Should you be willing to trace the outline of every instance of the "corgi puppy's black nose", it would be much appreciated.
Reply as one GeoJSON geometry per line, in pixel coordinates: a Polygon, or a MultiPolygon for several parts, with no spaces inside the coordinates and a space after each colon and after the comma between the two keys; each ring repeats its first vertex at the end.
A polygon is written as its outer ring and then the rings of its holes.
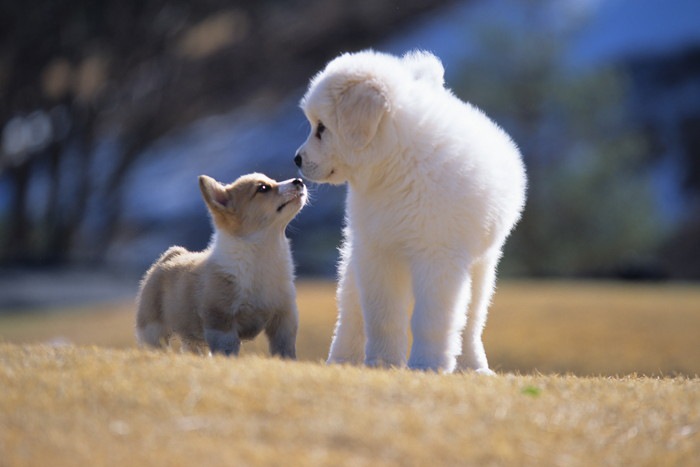
{"type": "Polygon", "coordinates": [[[292,184],[295,186],[299,187],[303,187],[304,185],[303,181],[299,178],[296,178],[292,180],[292,184]]]}
{"type": "Polygon", "coordinates": [[[295,163],[297,167],[301,168],[302,164],[302,158],[300,154],[298,152],[294,158],[294,163],[295,163]]]}

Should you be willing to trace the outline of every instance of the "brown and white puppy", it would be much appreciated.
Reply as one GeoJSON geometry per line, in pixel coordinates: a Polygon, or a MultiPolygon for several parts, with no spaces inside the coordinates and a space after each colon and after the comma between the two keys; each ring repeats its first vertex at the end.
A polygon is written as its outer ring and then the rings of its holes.
{"type": "Polygon", "coordinates": [[[271,354],[295,359],[295,343],[298,324],[293,265],[289,243],[284,233],[287,225],[306,203],[307,190],[299,178],[278,183],[262,174],[255,173],[241,177],[233,183],[225,186],[205,175],[199,176],[199,185],[213,222],[214,232],[210,245],[202,252],[192,252],[177,246],[169,248],[149,269],[141,284],[136,321],[136,333],[139,344],[157,347],[167,346],[174,333],[180,338],[183,348],[197,352],[209,352],[238,355],[241,340],[252,339],[264,330],[268,338],[271,354]]]}

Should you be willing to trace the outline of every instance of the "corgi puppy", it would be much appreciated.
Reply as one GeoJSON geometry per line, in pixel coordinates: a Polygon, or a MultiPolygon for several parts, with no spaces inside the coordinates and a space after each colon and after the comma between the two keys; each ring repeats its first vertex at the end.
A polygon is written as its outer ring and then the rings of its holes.
{"type": "Polygon", "coordinates": [[[199,186],[213,223],[214,233],[208,248],[200,252],[192,252],[177,246],[169,248],[148,270],[141,283],[136,320],[136,333],[139,344],[155,347],[168,346],[171,336],[178,335],[183,349],[201,353],[208,352],[237,356],[242,340],[254,339],[263,329],[268,339],[271,354],[287,358],[296,358],[295,346],[298,323],[293,265],[289,243],[285,235],[285,228],[307,201],[307,190],[302,180],[297,178],[278,183],[262,174],[255,173],[241,177],[233,183],[225,186],[205,175],[199,176],[199,186]]]}

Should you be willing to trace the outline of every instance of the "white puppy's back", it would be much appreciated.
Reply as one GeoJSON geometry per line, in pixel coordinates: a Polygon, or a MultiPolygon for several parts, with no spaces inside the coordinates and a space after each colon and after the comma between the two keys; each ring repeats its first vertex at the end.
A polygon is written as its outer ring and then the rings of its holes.
{"type": "Polygon", "coordinates": [[[442,88],[444,84],[444,69],[441,62],[433,55],[427,52],[416,51],[407,53],[402,59],[402,64],[412,71],[415,79],[425,81],[436,87],[442,88]]]}

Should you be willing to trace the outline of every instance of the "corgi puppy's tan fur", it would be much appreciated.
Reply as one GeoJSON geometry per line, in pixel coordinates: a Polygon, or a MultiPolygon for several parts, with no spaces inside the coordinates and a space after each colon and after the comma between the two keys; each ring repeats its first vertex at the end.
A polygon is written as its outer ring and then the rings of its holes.
{"type": "Polygon", "coordinates": [[[184,349],[196,351],[238,355],[241,340],[252,339],[264,330],[268,339],[271,354],[295,359],[295,343],[298,324],[293,265],[289,244],[284,232],[287,225],[306,203],[307,190],[299,178],[277,183],[263,174],[244,175],[226,187],[206,175],[199,176],[199,185],[213,222],[214,233],[207,249],[200,252],[192,252],[177,246],[169,248],[145,274],[139,295],[136,322],[137,339],[141,345],[159,347],[166,346],[174,333],[179,337],[184,349]]]}

